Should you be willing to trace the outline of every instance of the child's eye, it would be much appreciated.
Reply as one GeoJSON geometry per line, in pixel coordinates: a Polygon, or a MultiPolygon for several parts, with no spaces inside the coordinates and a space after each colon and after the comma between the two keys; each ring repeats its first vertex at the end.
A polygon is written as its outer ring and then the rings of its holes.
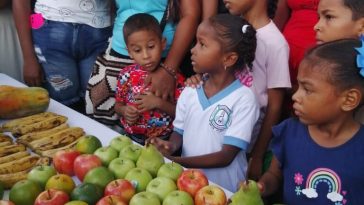
{"type": "Polygon", "coordinates": [[[325,15],[325,19],[330,20],[334,18],[332,15],[325,15]]]}
{"type": "Polygon", "coordinates": [[[203,47],[205,47],[205,44],[202,42],[200,42],[200,46],[203,47]]]}
{"type": "Polygon", "coordinates": [[[140,49],[135,49],[133,50],[135,53],[139,53],[140,51],[140,49]]]}
{"type": "Polygon", "coordinates": [[[154,45],[149,45],[148,48],[150,49],[152,49],[156,46],[154,45]]]}
{"type": "Polygon", "coordinates": [[[313,92],[311,90],[305,87],[303,87],[303,88],[306,93],[307,94],[311,94],[313,92]]]}

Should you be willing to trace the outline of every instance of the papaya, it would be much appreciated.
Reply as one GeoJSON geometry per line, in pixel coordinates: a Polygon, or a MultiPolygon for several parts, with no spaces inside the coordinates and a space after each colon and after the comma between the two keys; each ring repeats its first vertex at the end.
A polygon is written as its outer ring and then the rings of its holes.
{"type": "Polygon", "coordinates": [[[43,112],[48,108],[50,100],[48,91],[46,89],[39,87],[16,87],[5,85],[0,85],[0,119],[10,119],[28,116],[31,115],[43,112]]]}

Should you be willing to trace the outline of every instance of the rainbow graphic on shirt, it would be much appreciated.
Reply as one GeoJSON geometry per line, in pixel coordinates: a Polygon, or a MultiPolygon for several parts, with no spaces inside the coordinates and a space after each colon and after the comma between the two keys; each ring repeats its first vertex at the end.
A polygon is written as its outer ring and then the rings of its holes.
{"type": "MultiPolygon", "coordinates": [[[[341,187],[342,187],[340,178],[333,170],[325,168],[319,168],[314,170],[308,175],[308,176],[306,180],[306,184],[304,189],[300,190],[300,193],[304,194],[306,197],[311,198],[317,198],[318,194],[316,190],[318,185],[321,183],[325,183],[328,187],[328,191],[327,198],[333,202],[341,202],[343,201],[345,205],[345,200],[342,194],[341,195],[342,192],[341,187]]],[[[299,181],[301,185],[303,179],[301,174],[296,174],[295,177],[295,181],[297,185],[299,181]]]]}

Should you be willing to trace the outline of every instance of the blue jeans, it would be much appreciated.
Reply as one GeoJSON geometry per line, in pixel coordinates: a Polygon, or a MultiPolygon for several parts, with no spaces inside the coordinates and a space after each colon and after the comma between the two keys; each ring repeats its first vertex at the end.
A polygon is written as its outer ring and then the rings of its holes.
{"type": "Polygon", "coordinates": [[[108,44],[107,41],[112,33],[112,27],[102,28],[96,28],[83,24],[68,23],[45,20],[44,24],[41,28],[32,30],[34,47],[36,54],[45,74],[45,83],[44,87],[48,90],[52,98],[66,105],[69,105],[80,100],[84,97],[88,81],[97,56],[106,50],[108,44]]]}

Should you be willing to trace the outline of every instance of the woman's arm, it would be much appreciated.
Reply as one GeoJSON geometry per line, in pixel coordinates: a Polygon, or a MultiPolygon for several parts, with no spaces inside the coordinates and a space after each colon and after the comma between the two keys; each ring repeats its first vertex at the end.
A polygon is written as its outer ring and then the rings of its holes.
{"type": "Polygon", "coordinates": [[[258,183],[259,184],[260,184],[263,190],[262,191],[261,195],[264,196],[268,196],[275,193],[278,189],[279,188],[282,181],[282,171],[281,171],[279,163],[275,156],[273,158],[271,164],[268,170],[260,179],[258,183]]]}
{"type": "Polygon", "coordinates": [[[201,0],[202,2],[202,20],[204,20],[216,15],[218,12],[218,0],[201,0]]]}
{"type": "Polygon", "coordinates": [[[179,157],[167,156],[167,159],[168,158],[175,162],[179,163],[183,166],[189,168],[212,168],[223,167],[227,166],[233,161],[235,157],[241,149],[237,147],[230,145],[223,145],[222,149],[220,151],[209,154],[197,156],[185,157],[179,157]]]}
{"type": "Polygon", "coordinates": [[[277,26],[282,32],[286,24],[290,17],[290,8],[288,7],[287,0],[279,0],[278,3],[276,14],[273,20],[277,26]]]}
{"type": "Polygon", "coordinates": [[[254,179],[255,180],[259,179],[262,173],[262,169],[264,157],[264,155],[268,148],[269,143],[271,139],[272,133],[272,126],[277,125],[280,119],[285,90],[282,88],[275,88],[273,89],[268,89],[268,102],[266,114],[263,121],[257,140],[253,148],[251,155],[251,161],[248,175],[250,179],[254,179]]]}
{"type": "MultiPolygon", "coordinates": [[[[199,21],[201,12],[200,10],[201,6],[199,1],[193,0],[180,0],[180,19],[177,25],[172,44],[164,63],[168,67],[177,71],[179,70],[179,67],[185,55],[190,48],[191,43],[194,38],[199,21]]],[[[162,68],[161,68],[156,71],[150,74],[149,74],[148,78],[145,83],[147,86],[150,82],[152,87],[151,91],[155,94],[155,95],[164,99],[169,99],[170,101],[174,101],[175,79],[168,73],[162,68]]]]}
{"type": "Polygon", "coordinates": [[[31,28],[29,23],[29,19],[31,14],[31,4],[30,0],[13,0],[12,2],[13,12],[15,23],[17,30],[20,43],[22,49],[24,64],[23,69],[24,81],[30,86],[37,86],[41,85],[42,81],[42,72],[41,67],[38,62],[34,49],[33,44],[31,32],[31,28]]]}

